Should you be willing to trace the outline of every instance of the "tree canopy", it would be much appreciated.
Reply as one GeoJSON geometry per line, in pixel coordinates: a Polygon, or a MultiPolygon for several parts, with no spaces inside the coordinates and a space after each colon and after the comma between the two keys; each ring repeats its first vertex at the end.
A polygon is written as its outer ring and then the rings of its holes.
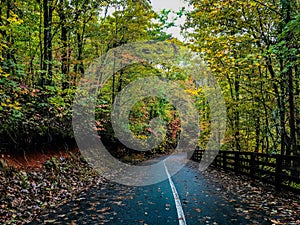
{"type": "MultiPolygon", "coordinates": [[[[149,40],[167,41],[187,46],[202,57],[218,80],[225,97],[228,120],[226,136],[222,143],[222,149],[295,155],[300,153],[300,116],[299,85],[300,25],[299,0],[268,0],[264,1],[252,0],[186,0],[192,9],[188,11],[183,9],[177,12],[178,16],[186,15],[186,21],[181,29],[186,41],[181,42],[164,31],[175,24],[167,19],[170,10],[166,9],[158,13],[154,11],[149,0],[104,1],[80,0],[69,1],[61,0],[23,1],[2,0],[0,6],[0,125],[1,148],[24,150],[28,148],[41,148],[48,145],[55,146],[73,139],[72,120],[72,105],[78,83],[94,60],[104,55],[111,49],[130,43],[149,40]]],[[[177,81],[195,101],[201,116],[199,146],[204,148],[210,136],[211,122],[209,105],[203,92],[189,76],[175,66],[140,64],[116,71],[99,94],[98,106],[96,110],[96,126],[101,137],[106,137],[111,141],[115,140],[110,121],[111,104],[122,89],[138,77],[158,76],[177,81]]],[[[156,150],[166,152],[176,145],[176,139],[180,133],[180,120],[173,106],[161,98],[148,98],[134,105],[130,116],[131,130],[141,139],[150,134],[149,121],[158,115],[168,122],[167,140],[156,150]]]]}
{"type": "Polygon", "coordinates": [[[192,0],[188,2],[195,8],[189,14],[185,27],[190,47],[203,56],[219,80],[225,95],[228,109],[229,129],[224,143],[226,148],[270,153],[293,154],[299,153],[299,137],[300,133],[299,104],[299,34],[299,2],[291,0],[265,1],[249,0],[245,1],[227,0],[218,1],[212,0],[192,0]]]}

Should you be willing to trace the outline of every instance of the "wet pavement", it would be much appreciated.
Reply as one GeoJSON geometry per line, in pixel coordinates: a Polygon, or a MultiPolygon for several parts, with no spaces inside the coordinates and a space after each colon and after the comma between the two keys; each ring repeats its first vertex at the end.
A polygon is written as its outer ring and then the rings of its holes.
{"type": "MultiPolygon", "coordinates": [[[[218,224],[222,225],[273,224],[266,220],[264,213],[260,211],[246,212],[247,206],[243,205],[234,195],[230,196],[222,191],[222,185],[202,174],[197,167],[198,164],[194,162],[189,162],[180,171],[171,178],[176,188],[185,217],[185,222],[178,215],[178,209],[175,204],[174,195],[169,180],[148,186],[138,187],[127,186],[115,183],[107,183],[98,188],[93,188],[88,191],[83,193],[74,200],[60,207],[46,211],[35,221],[30,224],[107,224],[118,225],[128,225],[139,224],[143,225],[186,224],[210,224],[214,225],[218,224]]],[[[167,172],[162,169],[161,173],[167,172]]]]}

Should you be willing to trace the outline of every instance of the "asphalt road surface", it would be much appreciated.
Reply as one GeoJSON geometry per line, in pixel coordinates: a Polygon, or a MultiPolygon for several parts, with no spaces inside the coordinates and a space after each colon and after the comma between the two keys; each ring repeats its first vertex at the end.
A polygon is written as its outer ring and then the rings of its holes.
{"type": "MultiPolygon", "coordinates": [[[[242,205],[239,200],[222,192],[222,185],[206,177],[198,170],[197,163],[193,162],[188,162],[178,173],[173,176],[169,176],[170,165],[166,163],[159,173],[167,175],[168,179],[162,182],[148,186],[138,187],[127,186],[115,183],[108,183],[98,188],[92,188],[87,192],[83,193],[75,200],[58,208],[52,210],[40,216],[40,219],[30,224],[100,224],[123,225],[163,225],[167,224],[176,225],[210,224],[215,225],[232,225],[273,224],[265,220],[262,212],[252,212],[251,216],[245,214],[238,206],[242,205]]],[[[159,158],[158,160],[163,160],[163,158],[159,158]]]]}

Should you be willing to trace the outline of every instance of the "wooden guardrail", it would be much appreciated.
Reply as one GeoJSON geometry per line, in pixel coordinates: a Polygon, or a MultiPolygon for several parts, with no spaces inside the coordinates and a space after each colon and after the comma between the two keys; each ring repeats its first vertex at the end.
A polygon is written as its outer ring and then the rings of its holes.
{"type": "MultiPolygon", "coordinates": [[[[257,179],[269,184],[275,185],[276,190],[286,189],[300,193],[300,156],[288,156],[273,154],[270,155],[266,154],[250,152],[222,151],[220,151],[213,161],[212,165],[221,168],[225,170],[230,170],[242,174],[249,176],[254,179],[257,179]]],[[[203,150],[196,150],[193,154],[191,159],[199,162],[202,160],[206,160],[210,158],[215,156],[215,152],[209,150],[205,155],[203,150]]]]}

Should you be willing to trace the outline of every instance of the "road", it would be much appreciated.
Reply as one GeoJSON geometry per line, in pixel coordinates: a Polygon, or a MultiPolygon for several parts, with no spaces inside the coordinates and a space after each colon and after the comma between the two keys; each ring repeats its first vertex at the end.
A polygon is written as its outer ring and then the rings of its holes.
{"type": "MultiPolygon", "coordinates": [[[[130,225],[138,224],[145,225],[158,225],[171,224],[188,225],[197,224],[228,225],[272,224],[264,220],[264,216],[263,212],[253,212],[251,216],[245,213],[247,207],[239,202],[234,195],[230,196],[222,191],[222,185],[210,179],[202,174],[197,168],[197,163],[193,162],[188,162],[177,174],[162,182],[148,186],[138,187],[127,186],[110,182],[98,188],[92,188],[87,192],[83,193],[75,200],[70,202],[43,215],[36,221],[30,224],[43,224],[47,223],[56,224],[97,224],[130,225]]],[[[159,172],[168,174],[170,165],[165,164],[165,168],[159,172]]]]}

